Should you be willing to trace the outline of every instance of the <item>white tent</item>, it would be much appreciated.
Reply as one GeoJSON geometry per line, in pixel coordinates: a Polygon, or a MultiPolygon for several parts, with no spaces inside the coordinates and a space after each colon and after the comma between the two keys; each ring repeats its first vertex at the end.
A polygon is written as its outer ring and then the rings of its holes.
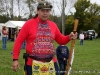
{"type": "Polygon", "coordinates": [[[25,21],[9,21],[5,23],[5,26],[12,28],[20,27],[18,28],[20,28],[24,25],[25,21]]]}
{"type": "Polygon", "coordinates": [[[26,21],[13,21],[9,20],[9,21],[5,23],[5,25],[8,29],[9,32],[8,39],[12,39],[13,40],[15,36],[15,28],[18,27],[18,29],[22,29],[21,28],[24,24],[26,21]]]}

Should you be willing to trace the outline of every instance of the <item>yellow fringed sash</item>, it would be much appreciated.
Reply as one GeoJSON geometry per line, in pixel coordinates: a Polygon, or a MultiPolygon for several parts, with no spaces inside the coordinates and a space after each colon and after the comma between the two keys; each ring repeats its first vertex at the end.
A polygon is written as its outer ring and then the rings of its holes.
{"type": "Polygon", "coordinates": [[[54,64],[55,63],[51,60],[50,62],[44,62],[33,60],[32,67],[32,75],[56,75],[54,64]]]}

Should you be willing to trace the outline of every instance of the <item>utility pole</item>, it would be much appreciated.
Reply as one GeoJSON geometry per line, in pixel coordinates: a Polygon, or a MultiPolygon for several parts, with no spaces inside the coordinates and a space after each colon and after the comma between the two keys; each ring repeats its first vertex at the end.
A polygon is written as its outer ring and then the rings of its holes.
{"type": "Polygon", "coordinates": [[[65,16],[64,18],[65,14],[65,3],[64,5],[65,1],[66,0],[62,0],[62,33],[64,36],[65,32],[65,25],[64,20],[65,16]]]}
{"type": "Polygon", "coordinates": [[[13,18],[13,0],[11,0],[11,7],[12,5],[11,12],[11,18],[13,21],[14,16],[13,18]]]}
{"type": "Polygon", "coordinates": [[[20,11],[20,0],[18,0],[18,11],[19,13],[18,20],[21,20],[20,11]]]}

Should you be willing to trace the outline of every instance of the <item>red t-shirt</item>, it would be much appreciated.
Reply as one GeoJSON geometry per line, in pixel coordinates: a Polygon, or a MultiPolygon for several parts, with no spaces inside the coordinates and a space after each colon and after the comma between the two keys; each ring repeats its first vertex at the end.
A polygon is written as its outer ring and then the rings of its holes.
{"type": "MultiPolygon", "coordinates": [[[[13,59],[18,59],[20,51],[22,44],[24,41],[25,39],[26,41],[26,51],[29,55],[30,54],[32,53],[33,45],[34,42],[33,42],[36,38],[37,30],[38,26],[38,22],[44,23],[46,22],[44,22],[38,18],[34,18],[29,20],[23,25],[23,28],[22,26],[21,30],[14,44],[13,53],[13,59]]],[[[56,24],[53,22],[49,20],[47,21],[50,28],[51,32],[54,37],[53,39],[57,42],[57,43],[63,45],[61,44],[66,44],[70,41],[70,37],[68,35],[66,36],[62,35],[59,30],[56,24]]],[[[30,58],[28,58],[27,65],[32,65],[32,59],[30,58]]]]}

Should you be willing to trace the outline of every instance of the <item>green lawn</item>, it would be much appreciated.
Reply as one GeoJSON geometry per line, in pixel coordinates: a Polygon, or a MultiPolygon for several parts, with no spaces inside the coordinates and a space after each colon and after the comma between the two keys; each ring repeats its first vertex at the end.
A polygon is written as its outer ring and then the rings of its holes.
{"type": "MultiPolygon", "coordinates": [[[[92,40],[85,40],[84,42],[84,46],[80,46],[79,44],[79,40],[76,40],[75,49],[75,54],[73,63],[71,73],[70,75],[100,75],[100,38],[98,39],[90,41],[92,40]]],[[[19,59],[21,67],[19,71],[17,72],[13,72],[11,68],[12,64],[12,57],[11,53],[13,46],[13,41],[8,41],[7,46],[7,50],[2,50],[1,45],[2,47],[2,43],[0,40],[0,75],[21,75],[25,74],[23,72],[24,60],[22,56],[22,55],[25,51],[26,50],[21,50],[21,54],[19,59]]],[[[70,42],[68,45],[68,46],[70,50],[70,42]]],[[[57,45],[55,42],[55,47],[56,49],[57,45]]]]}

